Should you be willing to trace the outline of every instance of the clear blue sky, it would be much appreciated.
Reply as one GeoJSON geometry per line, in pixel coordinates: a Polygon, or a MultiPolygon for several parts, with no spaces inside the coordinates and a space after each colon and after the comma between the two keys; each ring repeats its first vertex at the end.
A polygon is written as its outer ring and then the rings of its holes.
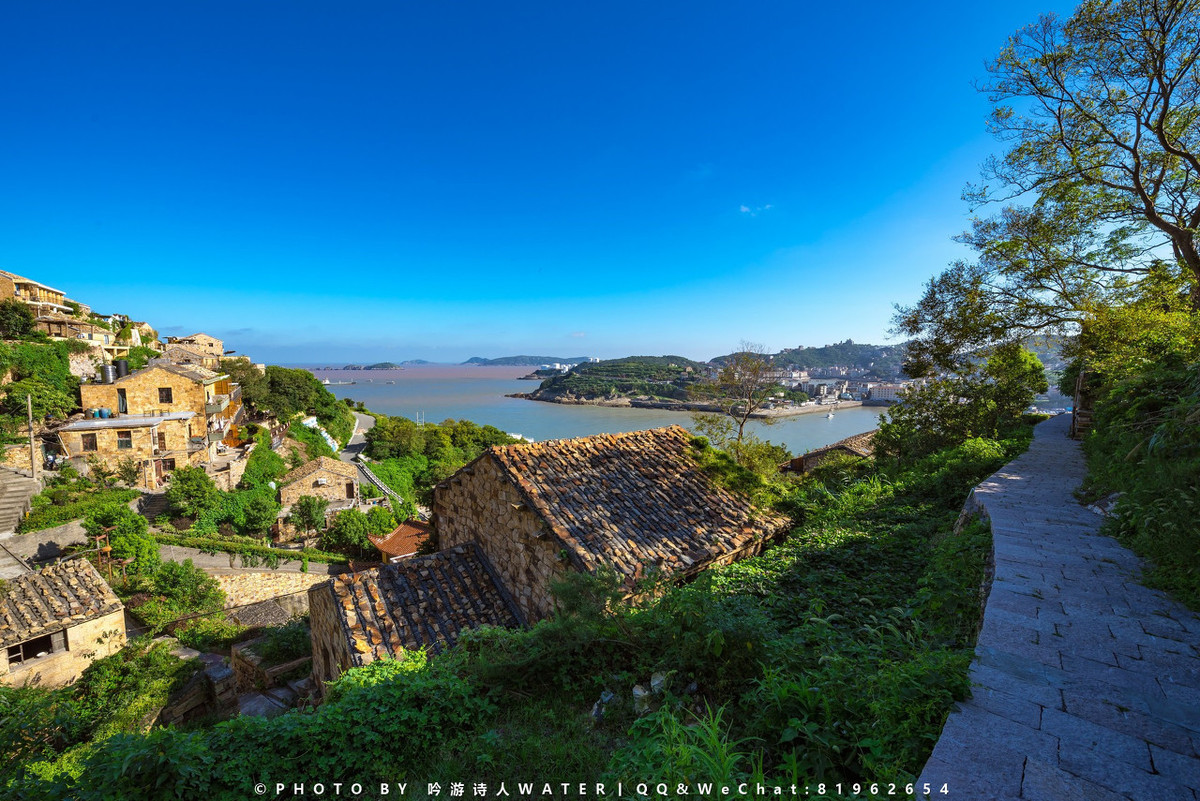
{"type": "Polygon", "coordinates": [[[949,238],[966,227],[969,211],[958,196],[985,156],[1000,147],[984,131],[987,104],[973,87],[1007,35],[1044,12],[1071,13],[1071,4],[1017,0],[981,3],[613,2],[245,2],[157,2],[9,3],[0,16],[0,176],[0,267],[43,281],[102,311],[122,311],[173,334],[205,330],[259,360],[285,363],[420,358],[441,361],[519,353],[610,356],[671,353],[707,359],[750,339],[771,348],[885,339],[893,304],[915,301],[923,282],[963,251],[949,238]]]}

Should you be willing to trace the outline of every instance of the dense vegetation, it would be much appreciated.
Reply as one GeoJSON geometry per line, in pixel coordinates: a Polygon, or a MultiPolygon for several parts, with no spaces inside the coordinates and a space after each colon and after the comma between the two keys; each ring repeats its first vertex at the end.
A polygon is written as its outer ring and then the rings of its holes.
{"type": "Polygon", "coordinates": [[[627,358],[580,364],[567,373],[544,380],[535,394],[539,397],[558,397],[570,395],[585,399],[598,399],[637,396],[683,401],[688,400],[688,387],[706,375],[706,365],[678,356],[634,356],[627,358]]]}
{"type": "Polygon", "coordinates": [[[265,372],[260,371],[247,360],[229,359],[221,361],[221,371],[228,373],[233,381],[241,386],[243,403],[254,413],[272,413],[285,423],[306,415],[314,415],[333,438],[343,444],[349,441],[355,427],[355,419],[347,406],[341,402],[314,376],[308,370],[267,366],[265,372]]]}
{"type": "Polygon", "coordinates": [[[407,418],[378,415],[376,423],[366,434],[366,455],[378,461],[370,467],[377,477],[399,495],[412,503],[426,503],[433,486],[451,475],[491,446],[511,444],[519,441],[491,425],[480,426],[468,420],[446,420],[439,424],[420,425],[407,418]]]}
{"type": "MultiPolygon", "coordinates": [[[[769,357],[773,366],[779,369],[811,370],[839,366],[868,369],[880,377],[892,377],[900,374],[905,352],[904,345],[882,346],[856,343],[851,340],[820,347],[806,347],[786,348],[769,357]]],[[[717,357],[711,361],[721,366],[735,354],[717,357]]]]}
{"type": "Polygon", "coordinates": [[[62,525],[76,519],[84,518],[97,509],[115,504],[126,504],[140,495],[138,490],[118,487],[105,481],[81,477],[71,466],[65,466],[49,478],[43,491],[31,497],[31,509],[18,526],[18,532],[25,533],[37,531],[62,525]]]}
{"type": "Polygon", "coordinates": [[[560,616],[523,631],[481,630],[463,637],[458,648],[428,662],[421,654],[348,672],[315,714],[292,713],[276,719],[237,719],[202,730],[123,734],[90,746],[86,756],[61,762],[62,774],[35,765],[9,788],[30,798],[101,798],[116,785],[143,798],[235,797],[257,782],[446,780],[464,775],[491,783],[549,776],[558,781],[716,781],[754,778],[803,783],[888,777],[902,782],[920,769],[952,700],[964,696],[989,539],[985,525],[952,530],[968,488],[1026,445],[1028,430],[1014,429],[1009,441],[970,440],[909,465],[836,460],[797,484],[761,479],[697,439],[695,455],[715,479],[791,514],[799,523],[783,542],[760,557],[714,571],[684,588],[653,582],[642,602],[626,602],[614,575],[576,576],[557,588],[560,616]],[[328,742],[355,743],[353,748],[327,749],[328,742]]]}

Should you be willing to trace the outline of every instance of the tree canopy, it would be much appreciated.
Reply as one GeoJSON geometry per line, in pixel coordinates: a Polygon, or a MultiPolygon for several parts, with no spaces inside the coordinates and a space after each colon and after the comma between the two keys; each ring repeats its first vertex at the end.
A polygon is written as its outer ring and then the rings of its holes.
{"type": "Polygon", "coordinates": [[[1200,310],[1200,258],[1195,235],[1200,228],[1200,69],[1200,2],[1196,0],[1088,1],[1066,20],[1049,15],[1015,33],[989,67],[985,89],[991,102],[990,130],[1009,147],[984,165],[982,185],[968,187],[966,197],[978,205],[1007,204],[990,217],[979,217],[960,239],[977,251],[977,260],[956,263],[928,284],[922,300],[897,314],[897,331],[918,338],[910,349],[910,372],[918,374],[957,366],[975,350],[1040,332],[1077,331],[1097,310],[1138,300],[1147,278],[1172,283],[1194,311],[1200,310]]]}

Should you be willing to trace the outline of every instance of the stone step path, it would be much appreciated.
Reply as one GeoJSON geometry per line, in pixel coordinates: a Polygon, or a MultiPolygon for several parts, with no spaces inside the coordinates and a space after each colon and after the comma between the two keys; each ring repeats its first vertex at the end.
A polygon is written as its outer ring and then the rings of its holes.
{"type": "Polygon", "coordinates": [[[988,799],[1198,801],[1200,794],[1200,617],[1161,593],[1141,585],[1141,560],[1114,540],[1098,533],[1102,518],[1078,504],[1072,494],[1086,473],[1080,446],[1068,438],[1069,416],[1062,415],[1037,426],[1031,449],[976,488],[971,502],[992,520],[995,573],[971,670],[973,696],[953,710],[917,785],[931,785],[933,799],[981,801],[988,799]]]}
{"type": "Polygon", "coordinates": [[[30,498],[41,490],[41,483],[26,474],[6,468],[0,468],[0,537],[13,533],[30,506],[30,498]]]}

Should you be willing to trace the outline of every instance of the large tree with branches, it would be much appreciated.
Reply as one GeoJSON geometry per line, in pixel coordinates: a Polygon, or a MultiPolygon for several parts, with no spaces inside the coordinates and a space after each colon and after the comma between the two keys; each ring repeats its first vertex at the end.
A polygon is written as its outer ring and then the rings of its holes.
{"type": "Polygon", "coordinates": [[[977,250],[977,260],[957,263],[930,282],[920,302],[898,312],[897,329],[918,339],[911,351],[913,372],[959,366],[964,355],[983,347],[1039,333],[1073,330],[1097,310],[1136,300],[1146,277],[1174,283],[1193,313],[1200,312],[1200,80],[1200,0],[1088,0],[1066,21],[1049,15],[1016,33],[989,67],[990,78],[983,87],[993,105],[989,129],[1009,147],[984,165],[984,184],[968,187],[966,198],[979,206],[1007,203],[996,215],[978,218],[961,240],[977,250]]]}

